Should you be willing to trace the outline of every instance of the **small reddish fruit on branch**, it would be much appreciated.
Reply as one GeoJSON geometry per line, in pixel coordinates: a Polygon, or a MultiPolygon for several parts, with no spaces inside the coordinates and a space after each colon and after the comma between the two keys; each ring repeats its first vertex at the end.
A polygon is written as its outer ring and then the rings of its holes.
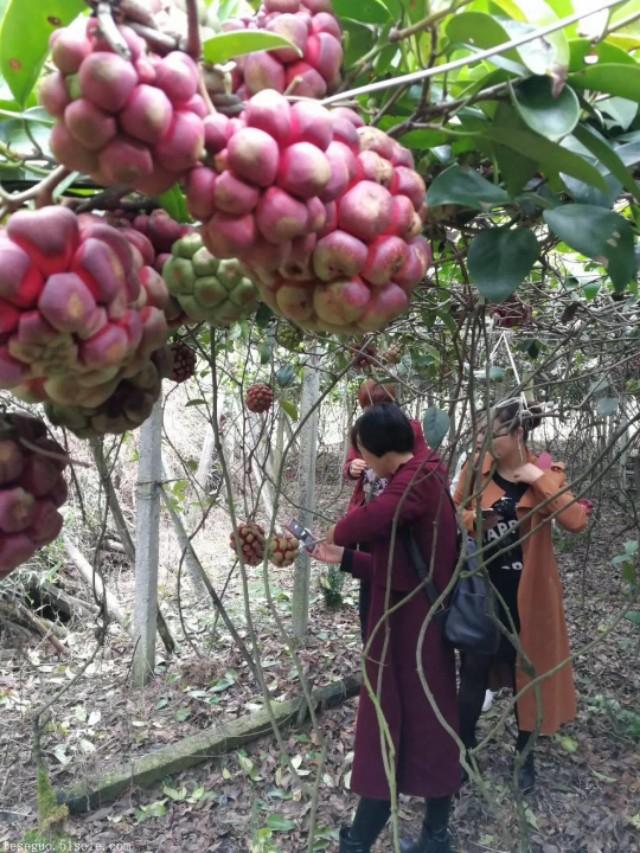
{"type": "Polygon", "coordinates": [[[288,566],[293,564],[298,554],[299,548],[299,543],[295,538],[287,534],[272,536],[268,542],[267,551],[270,562],[277,566],[288,566]]]}
{"type": "Polygon", "coordinates": [[[528,325],[532,319],[532,310],[531,306],[523,302],[519,297],[514,295],[504,302],[498,305],[491,310],[491,314],[494,319],[495,325],[504,328],[513,328],[528,325]]]}
{"type": "Polygon", "coordinates": [[[249,522],[245,523],[241,523],[237,528],[230,536],[230,547],[236,554],[240,550],[244,558],[244,562],[251,566],[256,566],[260,564],[264,558],[265,548],[265,535],[264,528],[260,525],[254,522],[249,522]]]}
{"type": "Polygon", "coordinates": [[[169,346],[171,361],[171,367],[170,378],[177,383],[182,383],[191,378],[194,374],[197,361],[197,356],[195,351],[182,341],[176,341],[169,346]]]}
{"type": "Polygon", "coordinates": [[[269,385],[259,383],[251,386],[247,391],[245,398],[245,405],[251,412],[258,413],[263,413],[269,410],[273,402],[274,396],[273,391],[269,385]]]}
{"type": "Polygon", "coordinates": [[[357,351],[354,356],[351,363],[353,368],[362,369],[367,368],[375,363],[377,355],[377,347],[373,344],[368,344],[357,351]]]}
{"type": "Polygon", "coordinates": [[[67,487],[62,473],[68,461],[65,449],[48,437],[45,423],[38,418],[16,413],[1,413],[0,418],[0,579],[28,560],[37,550],[55,539],[62,528],[63,520],[58,509],[67,499],[67,487]]]}

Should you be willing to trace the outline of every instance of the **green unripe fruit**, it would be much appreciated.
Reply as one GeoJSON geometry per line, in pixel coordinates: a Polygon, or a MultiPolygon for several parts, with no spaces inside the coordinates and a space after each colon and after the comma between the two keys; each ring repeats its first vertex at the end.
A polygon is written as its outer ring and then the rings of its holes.
{"type": "Polygon", "coordinates": [[[163,267],[163,276],[169,290],[179,303],[182,310],[192,322],[207,322],[220,327],[225,327],[252,314],[256,310],[258,291],[252,279],[247,276],[245,267],[234,259],[219,260],[205,248],[199,235],[192,233],[175,242],[172,248],[172,255],[163,267]]]}

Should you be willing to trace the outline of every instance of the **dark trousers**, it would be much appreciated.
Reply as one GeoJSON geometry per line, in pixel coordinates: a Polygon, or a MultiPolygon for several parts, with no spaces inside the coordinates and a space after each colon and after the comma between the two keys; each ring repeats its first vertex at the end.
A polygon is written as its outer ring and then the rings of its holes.
{"type": "MultiPolygon", "coordinates": [[[[361,798],[359,802],[350,832],[350,837],[366,849],[373,845],[388,820],[390,813],[390,801],[361,798]]],[[[451,797],[432,798],[425,800],[425,809],[424,826],[431,834],[437,834],[446,830],[448,824],[451,801],[451,797]]]]}

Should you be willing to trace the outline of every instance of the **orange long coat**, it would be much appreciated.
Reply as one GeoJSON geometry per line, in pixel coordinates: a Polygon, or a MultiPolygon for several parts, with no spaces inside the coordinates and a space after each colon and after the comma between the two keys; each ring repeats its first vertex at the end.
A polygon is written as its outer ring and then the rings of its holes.
{"type": "MultiPolygon", "coordinates": [[[[587,525],[587,513],[568,490],[558,494],[566,485],[564,465],[555,463],[528,488],[515,509],[520,520],[534,510],[527,520],[521,522],[523,568],[518,591],[518,611],[520,619],[520,641],[524,653],[531,663],[537,676],[549,671],[568,658],[570,652],[562,599],[563,594],[552,544],[552,524],[544,521],[551,515],[566,530],[580,533],[587,525]],[[543,508],[534,509],[551,498],[543,508]]],[[[557,673],[540,681],[542,719],[539,731],[545,735],[553,734],[564,723],[573,719],[576,713],[576,697],[571,663],[567,662],[557,673]]],[[[465,527],[472,533],[475,527],[477,504],[468,500],[470,475],[468,462],[463,469],[454,497],[457,506],[462,507],[465,527]]],[[[491,478],[494,461],[488,452],[483,458],[480,508],[488,509],[505,493],[491,478]]],[[[536,729],[537,703],[534,690],[530,687],[518,702],[519,729],[529,731],[536,729]]],[[[516,669],[516,687],[518,692],[531,681],[518,662],[516,669]]],[[[537,464],[537,457],[530,452],[528,461],[537,464]]],[[[477,483],[470,491],[474,494],[480,490],[477,483]]]]}

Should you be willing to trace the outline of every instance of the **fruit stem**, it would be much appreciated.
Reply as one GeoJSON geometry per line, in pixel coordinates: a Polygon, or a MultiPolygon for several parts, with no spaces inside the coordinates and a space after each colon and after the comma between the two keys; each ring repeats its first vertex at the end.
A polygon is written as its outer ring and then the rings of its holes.
{"type": "Polygon", "coordinates": [[[25,202],[35,198],[38,202],[37,206],[44,206],[40,201],[46,204],[51,204],[51,194],[53,190],[59,184],[70,174],[70,171],[63,166],[59,166],[41,181],[20,193],[10,194],[0,187],[0,200],[3,212],[12,212],[23,206],[25,202]]]}
{"type": "Polygon", "coordinates": [[[97,5],[96,14],[100,31],[114,52],[128,61],[132,60],[129,48],[114,21],[112,13],[112,4],[113,0],[100,0],[97,5]]]}
{"type": "Polygon", "coordinates": [[[144,38],[150,48],[160,55],[165,55],[170,52],[179,49],[180,46],[177,38],[167,33],[162,32],[154,27],[133,21],[128,24],[138,35],[144,38]]]}
{"type": "Polygon", "coordinates": [[[201,43],[199,25],[198,0],[186,0],[187,25],[188,24],[187,34],[186,53],[190,56],[197,62],[201,59],[201,43]]]}

